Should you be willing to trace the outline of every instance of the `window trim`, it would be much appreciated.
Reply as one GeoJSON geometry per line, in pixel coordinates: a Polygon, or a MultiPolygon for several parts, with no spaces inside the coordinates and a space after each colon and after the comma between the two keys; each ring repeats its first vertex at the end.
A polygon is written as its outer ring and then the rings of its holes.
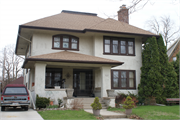
{"type": "Polygon", "coordinates": [[[106,55],[115,55],[130,56],[135,56],[135,39],[133,38],[127,38],[121,37],[117,37],[103,36],[103,54],[106,55]],[[109,39],[110,41],[110,53],[105,52],[105,39],[109,39]],[[113,40],[118,40],[118,53],[113,53],[113,40]],[[121,42],[122,41],[126,41],[126,46],[125,44],[126,49],[125,47],[126,51],[126,54],[122,54],[121,51],[121,44],[120,46],[121,42]],[[128,42],[128,41],[132,41],[133,43],[133,54],[129,54],[128,51],[129,53],[128,49],[128,45],[129,47],[128,42]]]}
{"type": "Polygon", "coordinates": [[[111,89],[129,89],[136,90],[136,70],[126,70],[112,69],[111,72],[111,89]],[[113,71],[118,71],[119,79],[118,83],[118,87],[113,87],[113,71]],[[127,86],[122,88],[121,85],[121,71],[125,71],[126,73],[127,79],[126,84],[127,86]],[[133,72],[134,74],[134,87],[129,87],[129,72],[133,72]]]}
{"type": "Polygon", "coordinates": [[[68,50],[79,51],[79,38],[75,36],[66,34],[60,34],[56,35],[53,35],[52,38],[52,49],[59,50],[68,50]],[[69,47],[67,48],[63,48],[63,36],[69,37],[69,47]],[[58,48],[54,47],[54,37],[60,37],[60,48],[58,48]],[[77,49],[72,49],[72,42],[73,44],[72,39],[73,38],[77,39],[77,49]]]}

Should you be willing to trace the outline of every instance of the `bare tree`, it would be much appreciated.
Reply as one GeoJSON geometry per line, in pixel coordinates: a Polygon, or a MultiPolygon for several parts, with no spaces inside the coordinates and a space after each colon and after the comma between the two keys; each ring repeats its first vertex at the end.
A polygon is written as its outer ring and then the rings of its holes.
{"type": "Polygon", "coordinates": [[[164,16],[159,18],[161,19],[159,20],[157,20],[154,16],[152,20],[148,20],[146,23],[146,25],[150,30],[150,31],[155,33],[156,34],[161,34],[164,40],[166,46],[166,48],[169,42],[170,44],[170,42],[175,40],[178,33],[179,31],[180,33],[180,27],[178,28],[176,27],[174,23],[170,18],[169,16],[164,16]]]}
{"type": "Polygon", "coordinates": [[[9,45],[5,47],[1,53],[0,62],[0,68],[2,68],[2,75],[3,87],[12,81],[18,78],[16,77],[19,77],[19,74],[22,69],[21,67],[23,60],[24,59],[20,57],[15,55],[14,46],[15,45],[9,45]]]}

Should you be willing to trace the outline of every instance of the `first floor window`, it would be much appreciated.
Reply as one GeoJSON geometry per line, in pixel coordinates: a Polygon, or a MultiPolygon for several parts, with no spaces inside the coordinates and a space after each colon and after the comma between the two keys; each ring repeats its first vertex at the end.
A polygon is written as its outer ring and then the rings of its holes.
{"type": "Polygon", "coordinates": [[[62,80],[62,69],[56,68],[46,68],[46,77],[45,88],[54,88],[54,86],[62,86],[60,81],[62,80]]]}
{"type": "Polygon", "coordinates": [[[111,74],[112,73],[111,77],[112,75],[112,80],[111,84],[112,83],[111,87],[114,89],[136,89],[135,80],[135,70],[112,70],[111,74]]]}

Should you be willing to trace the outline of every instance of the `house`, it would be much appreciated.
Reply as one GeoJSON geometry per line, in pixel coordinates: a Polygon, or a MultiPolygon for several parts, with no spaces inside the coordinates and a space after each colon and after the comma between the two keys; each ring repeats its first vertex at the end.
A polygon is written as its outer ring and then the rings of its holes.
{"type": "Polygon", "coordinates": [[[14,80],[10,83],[8,84],[24,84],[24,76],[23,78],[22,76],[14,80]]]}
{"type": "Polygon", "coordinates": [[[176,61],[177,57],[176,59],[176,55],[180,50],[180,38],[178,39],[168,48],[167,53],[169,60],[168,58],[169,62],[176,61]]]}
{"type": "Polygon", "coordinates": [[[59,14],[47,17],[23,24],[19,26],[16,48],[15,50],[17,55],[24,55],[25,57],[23,68],[27,70],[25,77],[28,84],[28,89],[32,91],[33,95],[37,94],[41,96],[54,98],[56,103],[57,98],[61,98],[66,97],[66,89],[73,89],[74,91],[73,95],[78,97],[85,96],[91,96],[93,92],[100,98],[107,97],[106,89],[113,89],[117,92],[125,92],[129,91],[137,94],[137,88],[140,81],[140,76],[141,72],[140,68],[142,65],[141,56],[142,48],[142,44],[148,37],[159,36],[150,32],[133,26],[129,24],[128,9],[123,5],[118,12],[118,21],[110,18],[104,19],[97,16],[97,14],[71,11],[64,10],[59,14]],[[54,89],[60,87],[60,89],[54,89]]]}

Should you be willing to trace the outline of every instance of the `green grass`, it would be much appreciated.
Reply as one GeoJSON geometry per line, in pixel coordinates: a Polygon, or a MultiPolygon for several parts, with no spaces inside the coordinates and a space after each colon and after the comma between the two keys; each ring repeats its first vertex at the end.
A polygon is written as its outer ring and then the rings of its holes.
{"type": "Polygon", "coordinates": [[[79,111],[75,110],[52,110],[48,111],[41,111],[37,112],[42,116],[43,119],[48,120],[57,119],[55,120],[70,119],[75,119],[73,120],[78,119],[76,120],[83,119],[87,119],[85,120],[89,119],[93,119],[97,120],[95,116],[91,114],[86,112],[83,110],[77,110],[79,111]]]}
{"type": "MultiPolygon", "coordinates": [[[[175,105],[177,106],[138,106],[137,108],[133,108],[132,110],[132,114],[135,114],[144,119],[180,119],[179,110],[179,106],[175,105]]],[[[108,108],[109,111],[118,111],[125,112],[125,109],[115,108],[108,108]]]]}

